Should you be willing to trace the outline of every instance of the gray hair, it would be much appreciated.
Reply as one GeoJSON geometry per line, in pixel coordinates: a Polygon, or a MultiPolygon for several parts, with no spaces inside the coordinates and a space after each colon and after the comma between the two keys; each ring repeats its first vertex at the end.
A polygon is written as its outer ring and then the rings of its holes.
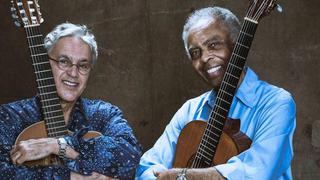
{"type": "Polygon", "coordinates": [[[93,63],[94,65],[97,60],[98,55],[97,44],[97,43],[94,36],[90,31],[85,25],[79,25],[66,22],[56,26],[50,33],[48,33],[44,40],[44,46],[49,53],[53,47],[57,42],[60,39],[64,37],[71,36],[79,37],[82,40],[90,47],[93,63]]]}
{"type": "Polygon", "coordinates": [[[187,54],[189,58],[191,58],[189,53],[188,50],[188,43],[187,45],[188,38],[190,31],[208,24],[212,22],[214,20],[220,20],[225,23],[228,28],[230,32],[230,38],[233,44],[234,43],[235,43],[241,27],[240,23],[237,17],[229,10],[224,8],[218,7],[208,7],[201,9],[197,10],[190,15],[187,19],[185,24],[183,28],[182,38],[183,40],[185,49],[187,54]]]}

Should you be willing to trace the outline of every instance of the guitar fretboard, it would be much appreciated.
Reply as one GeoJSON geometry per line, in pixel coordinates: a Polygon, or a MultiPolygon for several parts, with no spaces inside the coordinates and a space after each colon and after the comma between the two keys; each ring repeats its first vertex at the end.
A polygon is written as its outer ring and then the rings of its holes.
{"type": "Polygon", "coordinates": [[[213,162],[213,158],[215,154],[223,129],[225,122],[227,116],[242,72],[245,65],[246,60],[258,23],[245,18],[244,22],[234,48],[229,62],[222,82],[216,97],[215,104],[212,110],[204,133],[199,146],[192,165],[193,168],[201,168],[208,167],[212,166],[213,162]]]}
{"type": "Polygon", "coordinates": [[[55,83],[52,72],[46,49],[44,47],[43,41],[43,37],[41,33],[39,25],[24,26],[27,37],[27,41],[36,78],[37,87],[40,98],[42,109],[44,119],[48,136],[49,137],[58,137],[67,134],[67,129],[65,123],[64,118],[56,88],[55,83]]]}

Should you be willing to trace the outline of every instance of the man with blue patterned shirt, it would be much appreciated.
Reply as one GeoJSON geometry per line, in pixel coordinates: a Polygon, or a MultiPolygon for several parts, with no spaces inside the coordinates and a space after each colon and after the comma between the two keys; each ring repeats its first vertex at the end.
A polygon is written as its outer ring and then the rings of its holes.
{"type": "Polygon", "coordinates": [[[75,133],[59,138],[44,138],[22,141],[18,144],[14,146],[15,139],[25,128],[43,119],[40,106],[40,98],[37,96],[33,98],[19,101],[0,106],[0,171],[2,179],[106,179],[113,178],[128,179],[133,178],[141,153],[140,146],[133,134],[133,132],[123,117],[122,113],[119,108],[103,101],[99,100],[91,100],[80,97],[85,89],[93,65],[97,59],[97,45],[93,34],[83,25],[77,25],[69,23],[62,23],[55,28],[45,37],[45,48],[47,49],[52,70],[64,118],[68,129],[75,133]],[[53,165],[40,167],[40,166],[27,167],[22,164],[25,162],[39,159],[53,154],[63,156],[64,166],[53,165]],[[87,139],[81,137],[89,130],[101,132],[102,135],[95,138],[87,139]]]}
{"type": "Polygon", "coordinates": [[[193,66],[197,72],[210,86],[213,90],[205,93],[198,97],[188,100],[176,113],[173,117],[163,133],[151,149],[146,152],[141,158],[139,166],[136,173],[136,178],[145,180],[154,179],[194,179],[198,180],[217,179],[229,179],[233,180],[252,179],[292,179],[291,170],[291,161],[293,157],[293,151],[292,140],[295,127],[295,120],[296,116],[294,100],[288,92],[281,88],[276,87],[260,80],[250,67],[245,68],[241,75],[240,80],[228,116],[233,119],[240,119],[241,123],[240,130],[248,136],[252,141],[251,147],[238,155],[231,158],[224,164],[214,166],[209,168],[189,169],[172,169],[172,165],[176,148],[178,136],[187,123],[193,120],[202,120],[207,121],[217,96],[217,92],[219,88],[226,70],[227,65],[240,30],[240,24],[236,16],[226,9],[217,7],[210,7],[195,11],[188,19],[184,26],[183,37],[185,48],[193,66]]]}

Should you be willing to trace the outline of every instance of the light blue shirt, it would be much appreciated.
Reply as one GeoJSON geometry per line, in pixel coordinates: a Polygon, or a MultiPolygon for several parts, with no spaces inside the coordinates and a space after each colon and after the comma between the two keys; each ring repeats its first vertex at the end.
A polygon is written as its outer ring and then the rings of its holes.
{"type": "MultiPolygon", "coordinates": [[[[251,148],[228,160],[226,164],[217,165],[216,168],[222,175],[228,179],[292,179],[290,163],[293,157],[293,149],[292,140],[295,127],[296,116],[295,103],[290,93],[281,88],[276,87],[258,79],[258,76],[249,68],[248,68],[244,79],[237,91],[233,100],[228,116],[233,119],[240,119],[241,123],[240,130],[248,136],[252,141],[251,148]]],[[[136,173],[136,179],[155,179],[153,172],[161,171],[172,168],[173,161],[178,137],[181,131],[186,124],[193,120],[207,120],[210,114],[216,95],[215,91],[209,91],[196,98],[188,100],[176,113],[170,122],[166,127],[164,132],[152,148],[143,155],[136,173]]]]}

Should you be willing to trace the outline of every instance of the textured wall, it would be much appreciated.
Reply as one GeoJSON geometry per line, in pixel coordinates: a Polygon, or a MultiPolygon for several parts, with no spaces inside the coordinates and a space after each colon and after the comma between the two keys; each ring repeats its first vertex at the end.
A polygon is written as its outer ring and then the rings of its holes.
{"type": "MultiPolygon", "coordinates": [[[[41,27],[44,35],[57,24],[67,21],[86,24],[92,28],[97,38],[100,52],[99,61],[91,77],[85,96],[93,98],[100,98],[118,105],[124,112],[126,117],[134,129],[139,140],[146,150],[151,147],[177,109],[188,99],[196,96],[209,89],[196,74],[193,70],[185,55],[180,35],[186,15],[193,9],[213,4],[229,8],[240,17],[244,16],[248,1],[228,0],[68,0],[47,0],[39,2],[45,21],[41,27]]],[[[263,19],[258,28],[248,59],[248,63],[262,78],[273,84],[283,87],[292,93],[297,103],[297,126],[294,139],[294,149],[293,172],[295,179],[320,179],[320,167],[319,118],[316,113],[320,111],[320,76],[318,72],[320,65],[318,58],[320,54],[320,36],[318,32],[320,22],[317,17],[320,2],[316,0],[303,1],[299,0],[280,1],[284,8],[284,13],[274,13],[270,16],[263,19]]],[[[34,77],[29,59],[23,30],[14,27],[9,14],[10,1],[0,1],[0,8],[0,51],[1,55],[0,66],[0,103],[5,103],[35,95],[35,89],[34,77]]]]}

